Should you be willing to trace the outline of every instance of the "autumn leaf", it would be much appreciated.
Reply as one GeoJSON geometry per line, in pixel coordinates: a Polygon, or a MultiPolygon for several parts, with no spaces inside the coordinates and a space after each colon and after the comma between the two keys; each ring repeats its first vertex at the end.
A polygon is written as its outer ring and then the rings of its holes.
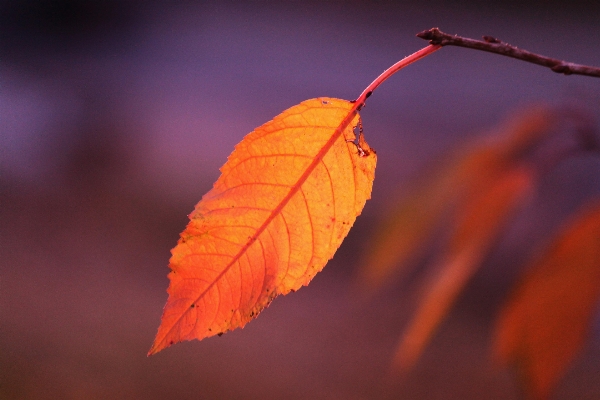
{"type": "Polygon", "coordinates": [[[238,144],[221,171],[221,175],[212,188],[197,205],[170,258],[168,298],[157,335],[148,355],[184,340],[201,339],[243,326],[265,308],[277,295],[286,294],[308,284],[332,257],[370,197],[376,162],[375,152],[366,143],[361,131],[357,143],[354,129],[360,122],[356,103],[337,99],[320,98],[305,101],[285,111],[249,134],[238,144]]]}
{"type": "Polygon", "coordinates": [[[479,267],[501,229],[506,223],[532,188],[534,181],[534,174],[531,168],[522,166],[514,168],[495,182],[490,182],[487,188],[479,193],[464,204],[459,214],[447,249],[441,253],[426,283],[416,312],[405,331],[396,351],[393,362],[395,369],[404,370],[412,367],[460,292],[479,267]]]}
{"type": "Polygon", "coordinates": [[[248,135],[237,146],[221,170],[222,174],[213,187],[197,205],[176,247],[172,250],[169,293],[157,335],[148,355],[154,354],[176,342],[207,337],[243,326],[260,312],[279,294],[286,294],[307,284],[334,254],[370,197],[377,157],[364,139],[358,112],[379,85],[399,70],[440,49],[441,45],[431,44],[397,62],[377,77],[353,102],[327,98],[308,100],[287,110],[248,135]],[[359,126],[358,139],[352,130],[359,126]]]}
{"type": "Polygon", "coordinates": [[[527,386],[528,393],[531,398],[545,399],[562,376],[569,364],[581,349],[590,329],[590,325],[600,297],[600,202],[596,201],[577,216],[568,226],[564,227],[542,256],[534,261],[518,287],[504,307],[497,321],[494,350],[499,359],[505,363],[515,363],[527,386]]]}
{"type": "Polygon", "coordinates": [[[377,229],[372,236],[359,270],[357,279],[360,287],[371,293],[391,281],[391,277],[405,273],[409,261],[414,258],[422,250],[427,239],[447,211],[458,204],[468,201],[479,193],[508,170],[543,139],[559,121],[552,109],[540,105],[529,107],[524,111],[517,113],[484,136],[483,141],[479,138],[466,144],[420,176],[388,207],[377,229]]]}

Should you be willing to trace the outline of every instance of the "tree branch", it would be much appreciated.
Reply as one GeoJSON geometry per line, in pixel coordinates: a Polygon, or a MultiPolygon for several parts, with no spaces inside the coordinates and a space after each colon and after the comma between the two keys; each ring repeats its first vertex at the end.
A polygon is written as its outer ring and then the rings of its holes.
{"type": "Polygon", "coordinates": [[[433,45],[448,46],[450,45],[480,50],[498,54],[525,61],[550,68],[554,72],[561,73],[567,75],[575,74],[596,77],[600,77],[600,68],[596,67],[581,65],[547,57],[524,50],[508,44],[490,36],[484,36],[483,41],[466,38],[456,35],[450,35],[440,31],[437,27],[418,33],[417,37],[427,40],[433,45]]]}

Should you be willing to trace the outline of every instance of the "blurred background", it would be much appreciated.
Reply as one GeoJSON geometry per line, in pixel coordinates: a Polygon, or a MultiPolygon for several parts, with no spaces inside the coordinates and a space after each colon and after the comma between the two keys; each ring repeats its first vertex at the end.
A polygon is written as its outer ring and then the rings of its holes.
{"type": "MultiPolygon", "coordinates": [[[[367,399],[374,398],[447,399],[519,399],[523,395],[513,373],[490,362],[490,335],[493,319],[520,265],[560,222],[590,196],[600,194],[600,165],[597,157],[579,157],[561,164],[541,182],[530,203],[503,235],[413,370],[400,379],[389,375],[389,366],[399,336],[414,308],[414,292],[394,285],[365,300],[356,292],[355,278],[358,264],[388,198],[450,148],[479,135],[526,106],[540,102],[577,109],[594,117],[600,115],[600,79],[559,75],[540,67],[488,53],[448,47],[400,72],[377,90],[361,113],[367,140],[379,157],[372,199],[335,257],[307,288],[276,300],[254,322],[225,336],[179,344],[147,359],[146,354],[157,330],[166,296],[169,250],[174,246],[194,206],[211,187],[233,146],[254,128],[305,99],[322,96],[354,99],[377,75],[399,59],[427,45],[414,34],[431,27],[473,38],[490,35],[534,52],[582,64],[600,65],[600,46],[596,40],[600,8],[597,2],[531,1],[525,8],[518,3],[432,2],[153,2],[20,0],[0,2],[0,399],[209,398],[367,399]]],[[[600,317],[596,317],[591,339],[554,394],[556,399],[590,399],[600,397],[600,317]]]]}

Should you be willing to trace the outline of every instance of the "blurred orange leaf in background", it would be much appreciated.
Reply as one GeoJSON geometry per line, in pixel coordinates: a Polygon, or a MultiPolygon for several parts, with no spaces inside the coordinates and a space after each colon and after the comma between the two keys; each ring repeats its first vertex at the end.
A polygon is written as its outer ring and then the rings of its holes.
{"type": "Polygon", "coordinates": [[[483,141],[479,138],[466,144],[451,155],[446,157],[433,168],[418,176],[413,186],[403,190],[401,195],[393,201],[372,237],[360,269],[357,280],[361,288],[368,292],[372,292],[391,282],[391,278],[406,274],[408,266],[423,248],[427,240],[449,210],[479,193],[509,170],[526,154],[545,137],[549,134],[558,120],[549,108],[535,105],[513,116],[499,127],[488,134],[483,141]]]}
{"type": "MultiPolygon", "coordinates": [[[[404,331],[393,357],[392,367],[397,372],[404,372],[413,367],[436,330],[469,280],[481,266],[508,222],[544,175],[569,156],[599,150],[595,130],[588,116],[574,110],[562,110],[539,106],[525,109],[483,138],[472,140],[417,178],[416,184],[404,191],[387,212],[365,253],[365,259],[359,272],[359,285],[368,293],[382,288],[394,276],[405,276],[438,230],[442,233],[443,244],[434,253],[422,282],[415,312],[404,331]],[[551,135],[567,131],[570,137],[550,142],[551,135]]],[[[535,263],[503,311],[496,328],[495,352],[503,362],[517,363],[532,398],[546,398],[583,344],[600,296],[600,204],[597,203],[562,232],[548,252],[535,263]]]]}
{"type": "Polygon", "coordinates": [[[356,104],[345,100],[319,98],[305,101],[285,111],[249,134],[238,144],[221,171],[221,175],[212,188],[197,205],[172,254],[170,265],[168,298],[157,335],[149,355],[183,340],[201,339],[243,326],[260,312],[279,294],[286,294],[308,284],[332,257],[370,197],[377,157],[360,132],[357,143],[354,129],[360,122],[356,104]]]}
{"type": "Polygon", "coordinates": [[[468,199],[459,212],[447,248],[439,254],[432,271],[424,286],[424,291],[418,302],[418,308],[403,335],[394,358],[394,366],[402,370],[412,367],[436,329],[469,279],[477,270],[499,233],[522,202],[533,186],[535,176],[531,168],[517,167],[495,181],[489,182],[488,187],[468,199]]]}
{"type": "Polygon", "coordinates": [[[581,349],[589,332],[591,320],[597,308],[600,295],[600,202],[596,201],[573,219],[571,223],[563,228],[542,256],[535,260],[504,308],[498,320],[496,329],[495,352],[503,363],[515,363],[526,385],[529,397],[542,399],[547,398],[569,364],[581,349]]]}

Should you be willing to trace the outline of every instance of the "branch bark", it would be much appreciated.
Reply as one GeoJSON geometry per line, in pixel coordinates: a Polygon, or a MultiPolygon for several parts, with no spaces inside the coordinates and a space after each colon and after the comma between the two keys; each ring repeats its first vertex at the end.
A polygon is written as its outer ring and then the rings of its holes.
{"type": "Polygon", "coordinates": [[[600,68],[572,63],[544,56],[524,50],[503,42],[491,36],[484,36],[483,41],[466,38],[456,35],[450,35],[440,31],[437,27],[418,33],[417,37],[428,40],[431,45],[450,46],[456,46],[480,50],[498,54],[510,57],[543,66],[551,69],[552,71],[566,75],[576,74],[595,77],[600,77],[600,68]]]}

